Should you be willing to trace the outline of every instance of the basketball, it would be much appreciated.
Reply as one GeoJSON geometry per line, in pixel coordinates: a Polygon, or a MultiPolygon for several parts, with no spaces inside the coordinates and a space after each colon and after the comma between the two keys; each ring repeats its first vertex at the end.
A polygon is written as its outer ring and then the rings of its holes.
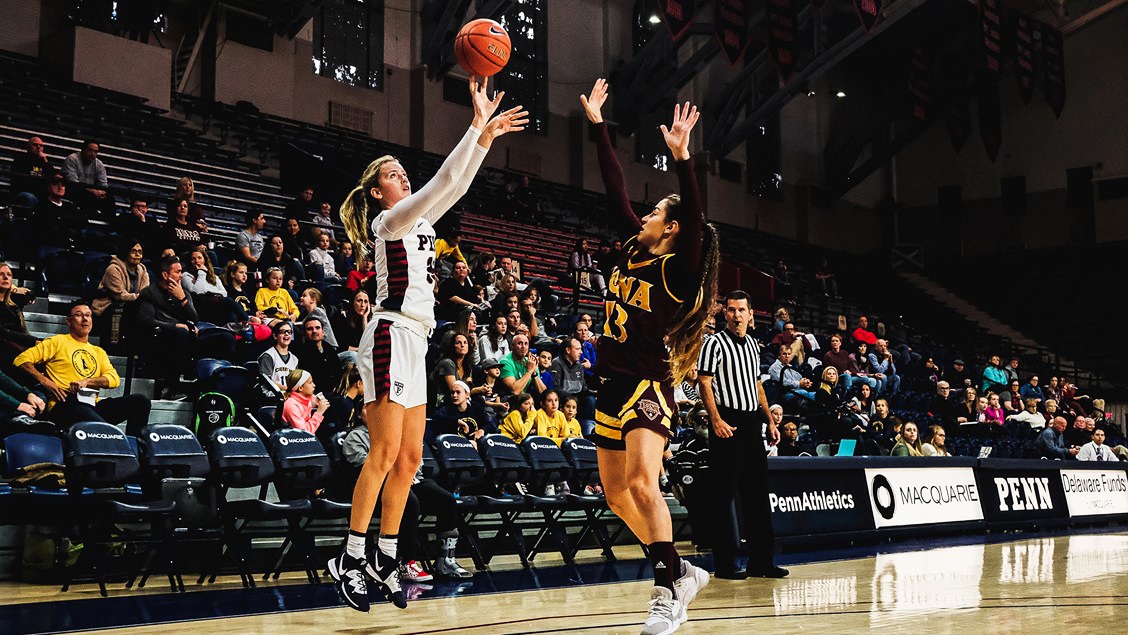
{"type": "Polygon", "coordinates": [[[470,74],[485,77],[492,76],[504,68],[510,58],[511,44],[507,31],[497,22],[489,19],[476,19],[464,25],[457,35],[455,42],[455,53],[458,64],[470,74]]]}

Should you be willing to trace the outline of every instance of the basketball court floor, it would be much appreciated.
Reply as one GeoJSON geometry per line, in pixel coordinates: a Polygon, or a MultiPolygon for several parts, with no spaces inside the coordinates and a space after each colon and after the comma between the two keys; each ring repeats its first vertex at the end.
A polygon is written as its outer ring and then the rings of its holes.
{"type": "MultiPolygon", "coordinates": [[[[1128,532],[1099,531],[1082,533],[963,537],[780,555],[778,561],[790,568],[791,576],[783,580],[711,581],[694,602],[679,633],[717,635],[759,633],[850,633],[866,631],[967,635],[986,633],[1025,635],[1107,632],[1128,622],[1128,532]]],[[[0,633],[100,632],[133,635],[175,635],[191,633],[258,633],[276,635],[385,633],[399,635],[446,634],[473,635],[592,634],[638,634],[649,594],[648,567],[638,548],[617,548],[619,562],[607,563],[595,553],[572,568],[546,559],[527,571],[499,557],[490,571],[462,583],[436,582],[432,587],[414,587],[415,598],[404,612],[380,601],[366,615],[339,606],[330,584],[309,585],[299,573],[245,592],[234,578],[200,588],[187,581],[189,593],[174,595],[155,578],[145,590],[126,591],[115,585],[110,598],[100,598],[94,585],[80,585],[66,594],[53,587],[0,583],[0,633]]],[[[708,556],[690,558],[711,566],[708,556]]]]}

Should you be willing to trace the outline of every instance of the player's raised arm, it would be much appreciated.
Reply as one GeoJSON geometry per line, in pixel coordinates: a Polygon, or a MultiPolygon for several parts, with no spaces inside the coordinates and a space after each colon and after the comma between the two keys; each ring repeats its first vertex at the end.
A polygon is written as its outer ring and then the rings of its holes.
{"type": "Polygon", "coordinates": [[[609,86],[604,78],[598,78],[589,95],[581,95],[580,99],[589,120],[595,125],[597,146],[597,154],[601,172],[611,208],[629,227],[640,228],[641,224],[631,205],[622,168],[615,154],[605,122],[602,115],[602,108],[607,99],[609,86]]]}
{"type": "Polygon", "coordinates": [[[691,133],[700,117],[699,110],[688,101],[683,105],[675,105],[673,119],[669,127],[663,124],[660,128],[667,145],[675,161],[675,168],[678,174],[683,205],[687,206],[688,212],[681,216],[679,247],[686,262],[697,263],[700,257],[702,228],[704,216],[702,202],[698,186],[692,158],[689,148],[691,133]]]}

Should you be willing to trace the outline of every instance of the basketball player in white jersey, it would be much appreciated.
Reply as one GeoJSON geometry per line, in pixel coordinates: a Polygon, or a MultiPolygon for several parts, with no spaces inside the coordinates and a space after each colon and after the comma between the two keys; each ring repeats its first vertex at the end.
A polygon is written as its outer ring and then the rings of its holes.
{"type": "Polygon", "coordinates": [[[484,82],[471,77],[470,86],[474,111],[473,123],[431,180],[414,193],[404,167],[392,156],[382,156],[371,163],[340,209],[341,219],[360,261],[372,244],[376,286],[371,315],[357,354],[364,387],[364,416],[372,444],[354,491],[349,534],[344,551],[328,563],[340,597],[353,609],[368,612],[367,580],[370,576],[381,592],[399,608],[407,608],[400,586],[396,548],[400,523],[413,478],[420,464],[425,423],[427,340],[434,326],[435,223],[466,193],[492,142],[508,132],[521,131],[527,122],[527,113],[519,105],[492,118],[504,94],[489,99],[484,82]],[[365,538],[382,487],[381,532],[374,555],[365,554],[365,538]]]}

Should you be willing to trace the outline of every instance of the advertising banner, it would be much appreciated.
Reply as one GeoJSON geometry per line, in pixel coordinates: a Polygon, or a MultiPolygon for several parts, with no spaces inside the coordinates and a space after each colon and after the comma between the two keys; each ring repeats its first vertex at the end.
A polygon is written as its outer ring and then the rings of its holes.
{"type": "Polygon", "coordinates": [[[1061,481],[1056,470],[1018,469],[995,469],[981,466],[977,473],[984,514],[987,521],[1000,522],[1025,521],[1068,518],[1069,514],[1061,481]]]}
{"type": "Polygon", "coordinates": [[[862,531],[874,529],[868,501],[867,485],[862,470],[769,471],[769,502],[772,514],[773,531],[776,535],[785,536],[862,531]]]}
{"type": "Polygon", "coordinates": [[[1060,471],[1060,481],[1071,517],[1122,514],[1128,514],[1128,472],[1119,469],[1097,470],[1064,469],[1060,471]]]}
{"type": "Polygon", "coordinates": [[[976,482],[974,469],[969,467],[919,469],[907,468],[865,469],[865,476],[869,491],[873,521],[876,528],[882,528],[983,520],[979,488],[976,482]]]}

